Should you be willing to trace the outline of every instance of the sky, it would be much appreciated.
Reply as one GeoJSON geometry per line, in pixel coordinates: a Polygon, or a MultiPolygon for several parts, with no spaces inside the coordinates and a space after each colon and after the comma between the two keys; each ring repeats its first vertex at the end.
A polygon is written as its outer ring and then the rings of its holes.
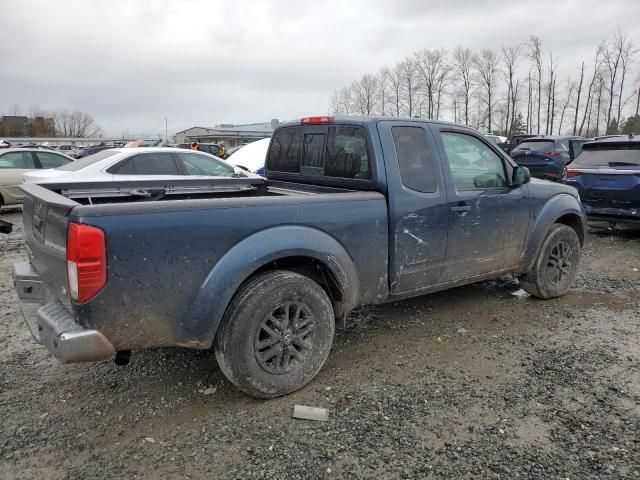
{"type": "Polygon", "coordinates": [[[589,63],[598,44],[619,29],[640,46],[640,0],[556,0],[552,1],[456,0],[183,0],[179,1],[107,0],[3,0],[0,15],[0,113],[9,114],[12,105],[17,104],[25,115],[34,104],[46,110],[77,109],[90,113],[107,135],[135,134],[163,134],[167,117],[169,134],[194,126],[212,126],[219,123],[250,123],[328,113],[332,91],[384,65],[391,65],[422,48],[454,48],[457,44],[477,50],[524,43],[532,33],[543,40],[545,50],[552,50],[561,68],[559,78],[575,75],[583,59],[589,63]]]}

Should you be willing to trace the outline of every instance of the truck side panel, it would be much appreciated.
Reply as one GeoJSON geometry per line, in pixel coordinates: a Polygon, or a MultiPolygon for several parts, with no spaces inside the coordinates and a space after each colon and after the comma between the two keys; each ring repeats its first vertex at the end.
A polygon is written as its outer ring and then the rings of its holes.
{"type": "Polygon", "coordinates": [[[318,246],[315,258],[330,266],[334,262],[334,271],[342,271],[353,303],[350,307],[383,300],[388,294],[387,263],[387,209],[384,195],[373,192],[349,192],[305,197],[263,197],[206,201],[165,201],[161,207],[143,203],[118,207],[113,205],[76,207],[71,219],[103,228],[107,235],[108,279],[106,288],[87,304],[77,306],[78,315],[86,320],[88,327],[98,329],[119,349],[181,345],[199,348],[209,348],[221,316],[236,287],[251,273],[270,261],[291,256],[304,256],[310,243],[318,246]],[[218,263],[233,250],[231,261],[225,261],[225,276],[218,281],[213,271],[218,263]],[[258,235],[272,229],[275,235],[258,235]],[[209,306],[202,302],[208,299],[216,303],[209,306]],[[355,279],[356,287],[349,286],[355,279]],[[233,249],[241,244],[241,250],[233,249]]]}

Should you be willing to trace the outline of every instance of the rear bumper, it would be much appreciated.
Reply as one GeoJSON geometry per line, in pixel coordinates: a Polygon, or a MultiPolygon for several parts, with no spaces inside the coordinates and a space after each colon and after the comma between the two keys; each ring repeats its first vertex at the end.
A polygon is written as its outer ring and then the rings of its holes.
{"type": "Polygon", "coordinates": [[[596,208],[591,206],[587,203],[582,203],[587,214],[588,220],[593,221],[611,222],[620,223],[640,223],[640,208],[631,208],[627,209],[615,208],[604,208],[600,207],[596,208]]]}
{"type": "Polygon", "coordinates": [[[46,288],[37,273],[29,263],[18,263],[13,265],[13,275],[15,287],[19,298],[19,305],[25,321],[34,339],[39,343],[45,346],[55,357],[63,363],[87,362],[104,360],[113,357],[116,352],[110,341],[99,331],[85,328],[77,324],[73,316],[65,305],[58,300],[47,302],[46,288]]]}

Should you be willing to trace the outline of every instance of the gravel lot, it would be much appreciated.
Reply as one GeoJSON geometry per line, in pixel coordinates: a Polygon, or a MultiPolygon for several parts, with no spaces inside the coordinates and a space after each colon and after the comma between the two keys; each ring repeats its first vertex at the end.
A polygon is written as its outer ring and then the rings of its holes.
{"type": "MultiPolygon", "coordinates": [[[[170,348],[134,354],[129,367],[117,367],[112,363],[61,365],[32,340],[21,318],[10,276],[12,262],[26,258],[19,226],[13,234],[0,238],[0,479],[186,478],[425,478],[430,479],[475,478],[607,479],[640,478],[640,232],[591,232],[581,271],[574,290],[562,298],[545,302],[511,295],[519,287],[511,280],[487,282],[394,304],[365,308],[353,313],[347,328],[338,332],[330,359],[316,380],[299,392],[272,401],[256,401],[245,396],[224,380],[211,353],[170,348]],[[295,403],[329,408],[329,422],[321,423],[291,419],[295,403]]],[[[20,211],[3,212],[1,218],[20,224],[20,211]]]]}

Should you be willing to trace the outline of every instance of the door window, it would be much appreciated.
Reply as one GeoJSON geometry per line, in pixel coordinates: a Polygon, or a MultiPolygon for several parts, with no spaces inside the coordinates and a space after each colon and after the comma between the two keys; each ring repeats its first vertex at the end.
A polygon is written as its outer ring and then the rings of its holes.
{"type": "Polygon", "coordinates": [[[437,191],[437,185],[436,168],[431,149],[426,138],[426,133],[422,128],[416,127],[393,127],[392,131],[402,184],[408,188],[421,192],[429,193],[437,191]]]}
{"type": "Polygon", "coordinates": [[[63,156],[52,153],[46,152],[36,152],[41,165],[43,169],[55,168],[59,167],[71,161],[63,156]]]}
{"type": "Polygon", "coordinates": [[[139,175],[143,174],[150,175],[181,175],[172,153],[160,152],[154,152],[137,155],[121,163],[114,168],[109,169],[109,172],[115,174],[121,174],[139,175]]]}
{"type": "Polygon", "coordinates": [[[27,151],[25,152],[10,152],[0,156],[0,169],[35,169],[33,158],[31,152],[27,151]]]}
{"type": "Polygon", "coordinates": [[[472,135],[454,132],[442,132],[441,134],[451,173],[456,190],[470,190],[492,188],[504,188],[508,186],[503,161],[488,145],[472,135]]]}
{"type": "Polygon", "coordinates": [[[188,175],[215,176],[232,177],[235,175],[235,171],[233,167],[208,156],[185,152],[176,153],[184,165],[188,175]]]}

